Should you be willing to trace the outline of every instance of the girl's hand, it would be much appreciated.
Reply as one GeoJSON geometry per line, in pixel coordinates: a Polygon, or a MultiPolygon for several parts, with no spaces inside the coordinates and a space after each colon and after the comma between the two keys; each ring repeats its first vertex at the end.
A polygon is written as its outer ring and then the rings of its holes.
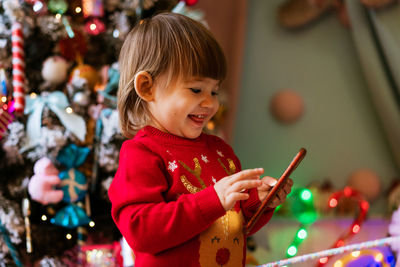
{"type": "Polygon", "coordinates": [[[249,194],[243,191],[253,188],[262,186],[263,182],[260,179],[260,175],[265,171],[261,168],[257,168],[255,169],[250,169],[242,171],[226,177],[218,181],[214,186],[215,191],[216,191],[222,205],[226,211],[232,209],[237,201],[249,199],[249,194]]]}
{"type": "MultiPolygon", "coordinates": [[[[276,195],[273,198],[268,206],[270,208],[274,208],[280,205],[285,201],[287,196],[291,191],[292,186],[293,184],[293,180],[289,178],[282,184],[282,186],[278,191],[276,195]]],[[[267,176],[261,179],[262,183],[257,189],[258,190],[258,194],[260,201],[263,201],[271,190],[273,186],[277,183],[277,179],[267,176]]]]}

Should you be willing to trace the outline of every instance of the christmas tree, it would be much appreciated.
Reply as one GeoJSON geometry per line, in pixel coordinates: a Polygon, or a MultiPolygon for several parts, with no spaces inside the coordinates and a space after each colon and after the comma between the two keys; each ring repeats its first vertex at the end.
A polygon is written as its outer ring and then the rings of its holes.
{"type": "Polygon", "coordinates": [[[196,19],[201,19],[201,12],[190,11],[186,7],[198,1],[158,0],[74,0],[70,1],[60,0],[1,0],[0,5],[0,213],[0,266],[85,266],[96,261],[90,258],[91,253],[104,264],[110,261],[108,266],[117,266],[122,263],[118,252],[121,237],[110,216],[110,205],[107,195],[107,190],[117,168],[119,148],[124,140],[118,128],[118,115],[116,111],[116,94],[119,77],[117,60],[120,48],[125,37],[132,27],[142,19],[164,11],[188,12],[196,19]]]}

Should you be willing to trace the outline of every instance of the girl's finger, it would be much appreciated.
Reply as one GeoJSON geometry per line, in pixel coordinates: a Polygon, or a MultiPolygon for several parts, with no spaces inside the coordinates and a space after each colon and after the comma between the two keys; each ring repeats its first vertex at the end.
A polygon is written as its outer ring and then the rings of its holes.
{"type": "Polygon", "coordinates": [[[260,186],[263,183],[259,180],[245,180],[243,181],[239,181],[231,185],[229,189],[228,188],[228,192],[241,192],[244,190],[260,186]]]}
{"type": "Polygon", "coordinates": [[[255,169],[247,169],[240,172],[236,173],[231,176],[229,176],[231,184],[232,183],[236,183],[234,182],[242,180],[247,179],[259,179],[259,175],[260,175],[265,171],[261,168],[257,168],[255,169]]]}

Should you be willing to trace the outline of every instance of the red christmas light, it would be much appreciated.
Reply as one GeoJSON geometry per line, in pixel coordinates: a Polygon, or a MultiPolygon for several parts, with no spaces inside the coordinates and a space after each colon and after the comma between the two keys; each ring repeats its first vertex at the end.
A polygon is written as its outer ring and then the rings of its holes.
{"type": "Polygon", "coordinates": [[[358,233],[360,229],[360,225],[356,224],[352,227],[352,232],[354,233],[358,233]]]}
{"type": "Polygon", "coordinates": [[[332,208],[337,206],[338,202],[335,198],[332,198],[329,202],[329,206],[332,208]]]}
{"type": "Polygon", "coordinates": [[[328,261],[328,257],[323,257],[325,258],[320,258],[319,262],[322,264],[324,264],[328,261]]]}

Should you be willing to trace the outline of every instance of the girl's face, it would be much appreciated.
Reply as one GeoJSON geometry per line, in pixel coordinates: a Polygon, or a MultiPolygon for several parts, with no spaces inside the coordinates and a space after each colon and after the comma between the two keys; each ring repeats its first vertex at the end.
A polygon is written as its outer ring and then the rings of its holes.
{"type": "Polygon", "coordinates": [[[201,133],[203,128],[206,124],[216,113],[219,107],[218,92],[220,81],[209,78],[192,78],[188,80],[184,80],[178,81],[165,87],[165,78],[160,77],[154,85],[154,97],[153,101],[149,102],[149,107],[152,117],[150,125],[155,127],[162,131],[170,133],[181,137],[193,139],[198,137],[201,133]]]}

